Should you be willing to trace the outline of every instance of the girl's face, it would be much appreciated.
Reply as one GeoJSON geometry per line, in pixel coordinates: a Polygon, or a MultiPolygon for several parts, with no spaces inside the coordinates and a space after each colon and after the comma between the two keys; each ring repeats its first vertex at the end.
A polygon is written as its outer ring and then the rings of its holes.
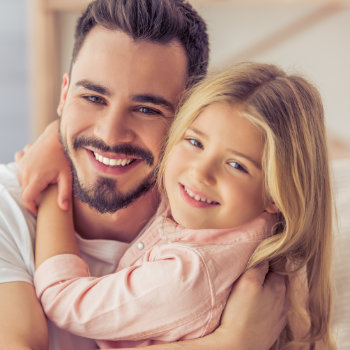
{"type": "Polygon", "coordinates": [[[165,171],[165,189],[168,197],[173,218],[179,224],[192,229],[211,228],[229,228],[241,225],[253,219],[264,211],[273,212],[273,205],[267,206],[264,197],[263,173],[261,166],[264,143],[262,133],[250,122],[245,118],[241,116],[238,108],[227,103],[214,103],[204,109],[184,134],[182,138],[174,147],[170,153],[165,171]]]}

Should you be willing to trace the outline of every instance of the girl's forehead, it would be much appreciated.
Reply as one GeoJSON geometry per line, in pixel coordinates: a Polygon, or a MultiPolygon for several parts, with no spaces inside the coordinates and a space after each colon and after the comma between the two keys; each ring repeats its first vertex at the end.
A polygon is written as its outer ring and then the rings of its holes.
{"type": "MultiPolygon", "coordinates": [[[[231,103],[227,101],[217,101],[219,102],[214,102],[199,109],[197,113],[194,114],[193,119],[190,125],[201,125],[206,123],[215,127],[218,123],[225,124],[230,124],[234,125],[237,118],[244,118],[242,111],[242,107],[236,104],[231,103]]],[[[248,119],[247,122],[252,123],[248,119]]]]}
{"type": "Polygon", "coordinates": [[[244,143],[245,140],[250,140],[252,147],[258,144],[262,147],[263,146],[262,142],[263,138],[261,129],[254,124],[250,118],[246,117],[244,113],[242,113],[241,107],[235,104],[220,102],[218,103],[214,103],[204,108],[194,121],[191,124],[189,128],[194,129],[201,133],[207,134],[209,136],[217,135],[218,136],[217,140],[220,144],[224,142],[233,144],[244,143]]]}

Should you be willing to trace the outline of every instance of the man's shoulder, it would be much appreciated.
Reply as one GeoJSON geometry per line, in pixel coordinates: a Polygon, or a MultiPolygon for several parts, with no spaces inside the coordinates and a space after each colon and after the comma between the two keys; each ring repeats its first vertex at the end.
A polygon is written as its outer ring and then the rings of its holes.
{"type": "Polygon", "coordinates": [[[21,193],[21,189],[17,176],[17,170],[18,168],[16,163],[11,163],[7,164],[0,164],[0,187],[5,188],[10,191],[16,193],[21,193]]]}
{"type": "Polygon", "coordinates": [[[4,212],[4,207],[8,208],[10,204],[15,211],[20,210],[25,216],[30,215],[26,209],[23,204],[22,197],[22,190],[17,177],[17,163],[10,163],[8,164],[0,164],[0,211],[4,212]]]}
{"type": "Polygon", "coordinates": [[[6,165],[0,165],[0,249],[1,253],[0,260],[0,268],[2,272],[0,278],[0,282],[5,282],[22,281],[31,282],[31,277],[34,271],[32,247],[35,233],[35,217],[26,210],[21,199],[21,188],[17,179],[17,168],[16,164],[8,164],[6,165]]]}
{"type": "Polygon", "coordinates": [[[17,163],[10,163],[8,164],[0,164],[0,213],[1,221],[7,222],[12,219],[16,219],[18,225],[22,224],[25,219],[26,224],[32,226],[36,220],[24,206],[22,199],[22,192],[21,187],[17,178],[17,163]]]}

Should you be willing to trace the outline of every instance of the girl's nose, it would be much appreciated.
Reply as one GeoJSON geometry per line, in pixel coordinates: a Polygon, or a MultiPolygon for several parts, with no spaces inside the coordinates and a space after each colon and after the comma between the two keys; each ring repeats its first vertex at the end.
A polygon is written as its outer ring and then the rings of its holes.
{"type": "Polygon", "coordinates": [[[216,183],[216,177],[215,173],[216,171],[215,166],[215,162],[210,160],[211,159],[206,159],[203,157],[192,163],[191,172],[191,174],[197,181],[206,185],[212,185],[216,183]]]}

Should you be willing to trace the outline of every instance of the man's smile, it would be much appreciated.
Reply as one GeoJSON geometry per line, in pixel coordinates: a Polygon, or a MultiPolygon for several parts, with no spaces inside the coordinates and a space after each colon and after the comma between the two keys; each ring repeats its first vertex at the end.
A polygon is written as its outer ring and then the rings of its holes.
{"type": "Polygon", "coordinates": [[[121,167],[128,165],[134,161],[135,161],[135,159],[117,158],[112,158],[106,157],[96,152],[93,152],[93,154],[96,160],[101,163],[108,166],[123,166],[121,167]]]}

